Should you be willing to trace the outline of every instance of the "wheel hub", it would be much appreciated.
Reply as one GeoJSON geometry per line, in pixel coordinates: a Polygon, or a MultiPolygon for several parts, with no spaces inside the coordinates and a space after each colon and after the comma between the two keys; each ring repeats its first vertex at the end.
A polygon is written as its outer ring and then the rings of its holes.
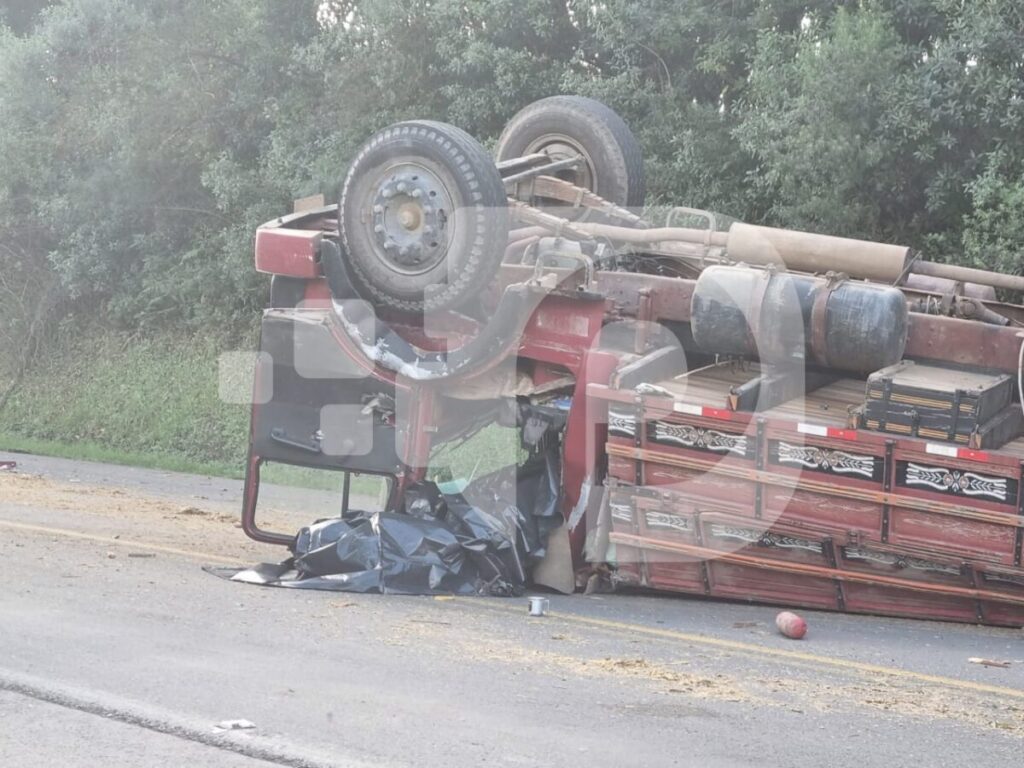
{"type": "Polygon", "coordinates": [[[452,208],[450,197],[442,180],[430,170],[410,162],[388,170],[372,193],[372,221],[373,239],[385,261],[402,272],[420,272],[431,268],[444,257],[447,244],[448,221],[452,208]]]}
{"type": "Polygon", "coordinates": [[[584,148],[572,138],[558,134],[550,134],[538,138],[529,144],[523,154],[541,153],[547,155],[553,162],[578,157],[583,161],[573,169],[558,172],[554,175],[564,180],[594,192],[594,181],[596,174],[591,158],[584,148]]]}

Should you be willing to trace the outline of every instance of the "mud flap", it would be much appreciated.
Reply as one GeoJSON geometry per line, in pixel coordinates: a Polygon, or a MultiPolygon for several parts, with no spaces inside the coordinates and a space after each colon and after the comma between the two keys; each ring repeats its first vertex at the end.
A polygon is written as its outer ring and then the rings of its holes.
{"type": "Polygon", "coordinates": [[[568,528],[564,525],[551,531],[548,536],[545,555],[534,569],[532,579],[535,584],[549,588],[565,594],[572,594],[575,589],[575,576],[573,568],[571,548],[568,528]]]}

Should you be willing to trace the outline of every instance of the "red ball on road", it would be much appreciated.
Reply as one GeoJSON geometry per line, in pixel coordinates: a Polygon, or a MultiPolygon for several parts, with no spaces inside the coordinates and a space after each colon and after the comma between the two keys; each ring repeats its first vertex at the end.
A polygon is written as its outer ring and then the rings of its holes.
{"type": "Polygon", "coordinates": [[[807,629],[807,625],[805,620],[796,614],[788,611],[784,611],[779,613],[776,618],[776,625],[780,632],[785,636],[792,639],[801,639],[806,635],[807,629]]]}

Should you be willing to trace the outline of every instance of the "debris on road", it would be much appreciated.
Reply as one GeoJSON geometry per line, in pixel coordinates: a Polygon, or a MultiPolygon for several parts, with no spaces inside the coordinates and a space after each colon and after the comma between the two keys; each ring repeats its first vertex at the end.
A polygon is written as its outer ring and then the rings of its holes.
{"type": "Polygon", "coordinates": [[[129,558],[156,558],[156,553],[137,552],[132,552],[127,554],[129,558]]]}
{"type": "Polygon", "coordinates": [[[214,730],[220,732],[238,730],[249,730],[257,728],[255,724],[245,719],[233,719],[221,721],[214,726],[214,730]]]}
{"type": "Polygon", "coordinates": [[[796,614],[788,611],[784,611],[779,613],[776,617],[776,625],[780,632],[786,637],[793,639],[801,639],[806,635],[807,629],[807,625],[805,620],[796,614]]]}
{"type": "Polygon", "coordinates": [[[989,667],[1007,668],[1011,666],[1011,661],[997,660],[978,657],[970,657],[967,662],[989,667]]]}
{"type": "Polygon", "coordinates": [[[535,617],[540,617],[545,615],[550,603],[548,598],[537,596],[531,596],[529,599],[529,615],[535,617]]]}
{"type": "Polygon", "coordinates": [[[16,461],[0,461],[0,471],[11,471],[16,469],[17,465],[16,461]]]}

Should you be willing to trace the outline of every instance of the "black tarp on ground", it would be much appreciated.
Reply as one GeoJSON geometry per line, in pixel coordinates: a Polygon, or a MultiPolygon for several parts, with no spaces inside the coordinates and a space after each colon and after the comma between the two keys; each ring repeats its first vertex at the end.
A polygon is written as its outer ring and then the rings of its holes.
{"type": "Polygon", "coordinates": [[[265,564],[239,572],[217,572],[233,580],[279,587],[398,594],[519,595],[527,584],[530,567],[542,558],[549,532],[563,523],[560,507],[560,447],[555,440],[532,454],[525,464],[479,478],[457,494],[443,494],[434,483],[420,483],[407,490],[399,512],[351,512],[343,518],[324,519],[298,532],[293,557],[280,564],[265,564]]]}

